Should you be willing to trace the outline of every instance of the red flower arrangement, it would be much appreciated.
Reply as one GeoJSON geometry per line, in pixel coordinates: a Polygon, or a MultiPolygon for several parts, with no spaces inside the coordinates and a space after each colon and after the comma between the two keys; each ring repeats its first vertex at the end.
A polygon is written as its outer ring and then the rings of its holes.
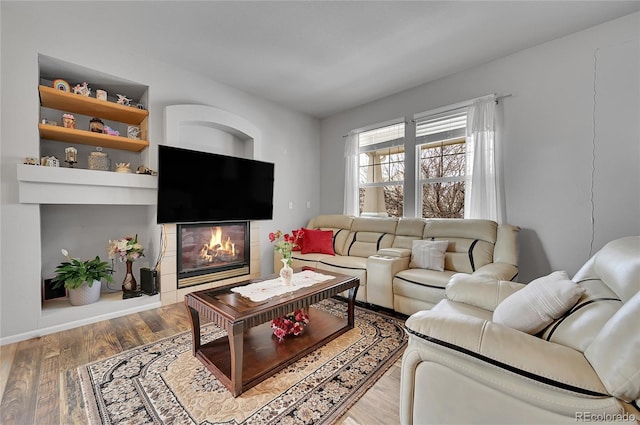
{"type": "Polygon", "coordinates": [[[309,322],[309,316],[300,309],[298,309],[293,312],[273,320],[272,319],[271,326],[273,333],[281,342],[285,336],[291,334],[298,336],[302,332],[304,328],[309,322]]]}
{"type": "Polygon", "coordinates": [[[270,242],[275,242],[274,250],[282,254],[283,258],[287,260],[287,264],[290,266],[292,262],[291,258],[293,249],[299,245],[299,241],[303,236],[303,232],[301,228],[300,230],[292,231],[292,235],[286,234],[279,230],[272,232],[268,235],[270,242]]]}

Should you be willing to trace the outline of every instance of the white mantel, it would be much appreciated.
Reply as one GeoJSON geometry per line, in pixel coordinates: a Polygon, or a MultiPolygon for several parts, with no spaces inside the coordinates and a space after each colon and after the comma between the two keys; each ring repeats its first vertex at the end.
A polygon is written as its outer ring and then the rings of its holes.
{"type": "Polygon", "coordinates": [[[50,204],[143,205],[156,205],[157,176],[129,173],[68,168],[17,164],[17,177],[19,184],[19,202],[30,204],[50,204]]]}

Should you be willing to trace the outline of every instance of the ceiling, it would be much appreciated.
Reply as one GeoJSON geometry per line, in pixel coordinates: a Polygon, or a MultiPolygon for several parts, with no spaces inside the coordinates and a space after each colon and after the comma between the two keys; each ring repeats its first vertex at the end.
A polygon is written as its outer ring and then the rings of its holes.
{"type": "MultiPolygon", "coordinates": [[[[212,79],[316,117],[322,118],[475,66],[512,53],[640,10],[640,1],[254,1],[178,1],[142,1],[138,2],[106,2],[102,12],[111,25],[127,25],[119,32],[147,55],[205,75],[212,79]]],[[[95,8],[98,3],[88,2],[87,7],[95,8]]]]}

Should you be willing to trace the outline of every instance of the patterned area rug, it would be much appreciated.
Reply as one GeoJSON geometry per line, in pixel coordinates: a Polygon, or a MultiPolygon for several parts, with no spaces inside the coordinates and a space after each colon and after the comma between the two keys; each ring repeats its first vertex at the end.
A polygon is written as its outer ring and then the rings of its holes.
{"type": "MultiPolygon", "coordinates": [[[[403,328],[404,320],[356,307],[356,327],[235,398],[217,380],[191,353],[191,333],[187,332],[127,351],[112,357],[80,367],[79,371],[87,415],[91,424],[312,424],[332,424],[399,358],[405,348],[407,339],[403,328]]],[[[312,306],[346,319],[346,303],[328,299],[312,306]]],[[[202,344],[226,334],[224,330],[210,324],[202,328],[202,344]]]]}

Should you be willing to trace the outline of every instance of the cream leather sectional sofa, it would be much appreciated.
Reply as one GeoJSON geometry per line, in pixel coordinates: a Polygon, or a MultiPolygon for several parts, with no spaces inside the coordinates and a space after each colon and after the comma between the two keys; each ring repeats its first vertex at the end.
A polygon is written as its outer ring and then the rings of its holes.
{"type": "MultiPolygon", "coordinates": [[[[418,311],[430,308],[445,298],[445,288],[451,276],[456,273],[466,273],[478,276],[486,276],[501,280],[512,280],[518,273],[518,254],[517,243],[518,227],[506,224],[500,225],[490,220],[458,219],[383,218],[353,217],[342,215],[321,215],[311,219],[306,228],[333,231],[333,248],[335,254],[293,252],[293,267],[311,266],[318,269],[356,276],[361,280],[356,300],[410,315],[418,311]],[[410,267],[413,240],[448,240],[443,271],[410,267]]],[[[282,267],[280,256],[274,255],[274,268],[276,272],[282,267]]]]}
{"type": "Polygon", "coordinates": [[[400,418],[403,425],[442,424],[573,424],[586,422],[632,424],[640,422],[640,236],[622,238],[610,242],[591,258],[571,279],[582,291],[576,304],[537,333],[530,334],[494,321],[496,310],[503,301],[532,285],[486,280],[465,286],[466,276],[455,276],[447,289],[447,298],[428,311],[421,311],[411,316],[406,323],[409,341],[402,363],[400,406],[400,418]]]}

